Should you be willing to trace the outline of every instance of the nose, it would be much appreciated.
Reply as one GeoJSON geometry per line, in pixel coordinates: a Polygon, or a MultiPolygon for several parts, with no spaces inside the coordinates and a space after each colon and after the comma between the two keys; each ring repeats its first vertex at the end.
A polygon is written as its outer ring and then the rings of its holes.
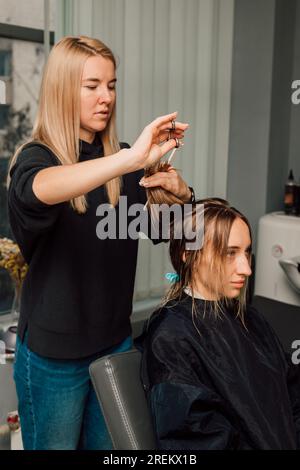
{"type": "Polygon", "coordinates": [[[110,91],[107,87],[101,87],[101,89],[99,91],[98,101],[101,103],[103,103],[110,104],[112,101],[112,95],[110,91]]]}
{"type": "Polygon", "coordinates": [[[245,276],[250,276],[252,272],[250,265],[249,259],[247,255],[246,254],[242,254],[238,257],[237,262],[237,274],[245,276]]]}

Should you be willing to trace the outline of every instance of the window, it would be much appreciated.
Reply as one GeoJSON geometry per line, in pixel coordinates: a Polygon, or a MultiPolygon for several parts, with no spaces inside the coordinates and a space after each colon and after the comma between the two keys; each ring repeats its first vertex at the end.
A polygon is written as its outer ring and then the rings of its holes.
{"type": "Polygon", "coordinates": [[[11,107],[8,105],[0,104],[0,129],[5,129],[8,124],[9,108],[11,107]]]}
{"type": "MultiPolygon", "coordinates": [[[[8,81],[11,76],[11,50],[0,50],[0,78],[2,79],[5,89],[5,99],[4,104],[0,102],[0,130],[5,128],[8,123],[9,109],[10,107],[6,100],[8,92],[8,81]]],[[[1,46],[1,41],[0,44],[1,46]]]]}
{"type": "Polygon", "coordinates": [[[11,74],[11,51],[1,50],[0,51],[0,76],[5,77],[9,77],[11,74]]]}
{"type": "MultiPolygon", "coordinates": [[[[0,238],[13,238],[10,229],[7,211],[7,197],[6,182],[8,166],[10,158],[14,153],[16,148],[27,139],[31,131],[37,108],[38,100],[38,95],[45,59],[43,41],[44,13],[44,2],[40,0],[28,0],[20,2],[19,0],[0,0],[0,80],[6,84],[1,88],[2,96],[5,87],[5,101],[0,102],[0,238]]],[[[9,275],[6,270],[0,267],[0,315],[10,312],[14,295],[14,287],[9,275]]],[[[56,6],[55,0],[50,0],[50,29],[54,29],[56,6]]],[[[50,43],[54,44],[54,35],[53,30],[50,34],[50,43]]]]}

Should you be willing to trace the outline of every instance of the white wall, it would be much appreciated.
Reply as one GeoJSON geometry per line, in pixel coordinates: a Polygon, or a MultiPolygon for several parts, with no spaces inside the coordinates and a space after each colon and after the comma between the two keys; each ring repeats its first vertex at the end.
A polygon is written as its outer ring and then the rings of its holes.
{"type": "MultiPolygon", "coordinates": [[[[293,168],[296,179],[300,181],[300,131],[299,133],[300,125],[300,105],[295,105],[291,104],[291,112],[290,135],[289,160],[288,169],[293,168]]],[[[294,55],[292,79],[291,81],[300,80],[300,1],[298,0],[296,3],[295,28],[294,49],[294,55]]]]}
{"type": "MultiPolygon", "coordinates": [[[[4,23],[32,28],[44,29],[44,0],[0,0],[0,23],[4,23]]],[[[49,0],[50,4],[50,29],[54,30],[55,25],[56,7],[56,0],[49,0]]]]}
{"type": "Polygon", "coordinates": [[[233,54],[230,135],[230,144],[228,172],[228,199],[236,207],[248,216],[255,235],[259,217],[266,213],[268,166],[272,97],[273,50],[274,40],[275,8],[275,0],[235,0],[235,16],[233,54]]]}

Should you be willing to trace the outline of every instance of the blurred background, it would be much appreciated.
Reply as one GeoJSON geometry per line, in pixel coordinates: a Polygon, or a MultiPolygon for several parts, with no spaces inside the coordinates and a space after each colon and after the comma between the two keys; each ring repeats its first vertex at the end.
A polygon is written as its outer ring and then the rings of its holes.
{"type": "MultiPolygon", "coordinates": [[[[5,84],[6,102],[0,105],[0,237],[11,237],[7,217],[5,180],[8,161],[17,146],[27,138],[35,116],[42,70],[49,51],[55,42],[65,35],[87,34],[99,38],[109,45],[118,58],[117,110],[119,138],[131,144],[144,126],[156,116],[177,110],[180,120],[190,122],[184,148],[177,153],[174,163],[195,191],[197,197],[217,196],[225,198],[247,215],[253,228],[255,254],[257,249],[259,219],[266,214],[284,209],[284,195],[286,179],[291,168],[297,180],[300,175],[300,107],[291,102],[292,82],[300,78],[300,0],[153,0],[0,0],[0,78],[5,84]]],[[[166,246],[153,247],[149,240],[141,240],[136,281],[134,311],[139,312],[154,308],[162,294],[165,284],[164,275],[170,268],[166,246]]],[[[0,268],[0,313],[7,313],[11,307],[14,291],[8,273],[0,268]]]]}

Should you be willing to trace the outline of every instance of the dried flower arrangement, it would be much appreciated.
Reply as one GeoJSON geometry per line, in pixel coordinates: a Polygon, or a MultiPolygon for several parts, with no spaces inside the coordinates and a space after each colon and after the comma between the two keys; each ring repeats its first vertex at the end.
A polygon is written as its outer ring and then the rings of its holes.
{"type": "Polygon", "coordinates": [[[11,240],[7,238],[0,238],[0,266],[7,270],[11,278],[14,283],[16,290],[20,291],[22,284],[28,270],[28,266],[25,261],[23,257],[17,244],[11,240]]]}

